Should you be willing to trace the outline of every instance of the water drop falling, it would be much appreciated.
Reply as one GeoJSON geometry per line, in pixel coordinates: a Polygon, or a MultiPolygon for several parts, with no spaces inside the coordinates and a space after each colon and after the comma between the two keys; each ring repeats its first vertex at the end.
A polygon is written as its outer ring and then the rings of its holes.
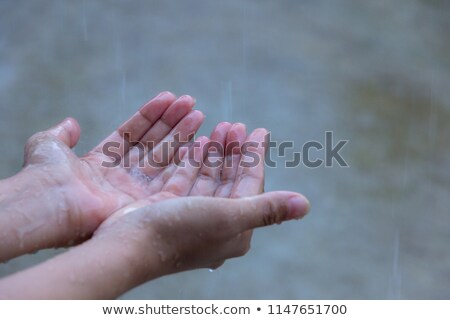
{"type": "Polygon", "coordinates": [[[401,297],[402,277],[400,265],[400,236],[398,228],[395,232],[394,244],[393,249],[394,249],[393,256],[393,266],[391,279],[390,284],[390,299],[400,299],[401,297]]]}
{"type": "Polygon", "coordinates": [[[82,3],[82,19],[83,37],[84,41],[88,41],[88,26],[86,10],[86,5],[85,0],[83,0],[82,3]]]}
{"type": "Polygon", "coordinates": [[[120,93],[121,91],[121,100],[124,108],[125,106],[126,108],[126,100],[127,82],[126,73],[123,69],[121,83],[120,93]]]}
{"type": "Polygon", "coordinates": [[[222,104],[223,116],[226,121],[232,122],[233,118],[233,102],[232,95],[233,97],[232,86],[232,81],[226,81],[222,83],[222,104]]]}

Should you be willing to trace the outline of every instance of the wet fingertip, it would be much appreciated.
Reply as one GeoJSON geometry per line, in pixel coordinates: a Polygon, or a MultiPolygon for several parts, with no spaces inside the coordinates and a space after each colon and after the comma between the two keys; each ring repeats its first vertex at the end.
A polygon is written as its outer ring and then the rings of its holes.
{"type": "MultiPolygon", "coordinates": [[[[69,138],[69,147],[71,147],[75,146],[79,139],[81,133],[81,129],[79,124],[77,120],[71,117],[67,117],[58,125],[63,128],[68,136],[69,138]]],[[[56,135],[57,135],[61,134],[60,133],[59,131],[56,135]]]]}
{"type": "Polygon", "coordinates": [[[196,102],[196,99],[189,95],[183,95],[178,98],[178,101],[184,101],[190,103],[192,106],[193,107],[196,102]]]}
{"type": "Polygon", "coordinates": [[[246,128],[245,124],[241,123],[237,122],[239,123],[234,123],[231,127],[229,131],[228,136],[230,139],[235,140],[241,141],[241,140],[245,139],[246,133],[246,128]]]}
{"type": "Polygon", "coordinates": [[[229,122],[224,121],[226,122],[221,122],[215,127],[218,128],[226,127],[230,127],[233,125],[229,122]]]}
{"type": "Polygon", "coordinates": [[[206,136],[202,136],[204,135],[200,136],[196,138],[196,141],[203,142],[208,142],[209,140],[210,139],[206,136]]]}
{"type": "Polygon", "coordinates": [[[266,135],[270,132],[265,128],[258,128],[253,131],[255,134],[259,134],[266,135]]]}
{"type": "Polygon", "coordinates": [[[191,115],[196,116],[194,117],[198,117],[198,116],[203,118],[203,121],[206,117],[206,115],[202,112],[198,110],[193,110],[192,112],[191,110],[191,115]]]}
{"type": "Polygon", "coordinates": [[[162,99],[169,98],[176,98],[176,95],[173,93],[169,91],[164,91],[160,93],[154,98],[162,99]]]}
{"type": "Polygon", "coordinates": [[[240,122],[237,122],[233,124],[233,127],[238,128],[242,128],[246,129],[246,125],[245,124],[240,122]]]}

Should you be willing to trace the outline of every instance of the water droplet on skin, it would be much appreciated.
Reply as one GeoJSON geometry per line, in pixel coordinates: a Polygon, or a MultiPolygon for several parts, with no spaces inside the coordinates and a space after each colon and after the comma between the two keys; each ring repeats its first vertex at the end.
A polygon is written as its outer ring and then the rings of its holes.
{"type": "Polygon", "coordinates": [[[62,218],[62,214],[59,212],[58,211],[57,218],[57,222],[60,227],[62,224],[63,219],[62,218]]]}
{"type": "Polygon", "coordinates": [[[143,184],[145,185],[149,184],[152,180],[152,179],[141,171],[138,167],[135,166],[130,169],[130,175],[138,180],[143,184]]]}
{"type": "Polygon", "coordinates": [[[162,250],[158,251],[158,254],[160,258],[161,262],[165,262],[167,259],[167,258],[166,254],[162,251],[160,251],[162,250]]]}

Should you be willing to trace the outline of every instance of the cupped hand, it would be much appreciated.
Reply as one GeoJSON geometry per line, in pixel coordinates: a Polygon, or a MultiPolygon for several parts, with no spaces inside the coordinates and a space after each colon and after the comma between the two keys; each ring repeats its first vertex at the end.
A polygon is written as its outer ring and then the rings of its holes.
{"type": "Polygon", "coordinates": [[[189,149],[180,149],[182,161],[171,165],[167,170],[167,175],[162,175],[157,178],[161,191],[148,198],[131,204],[116,212],[105,221],[95,233],[94,238],[107,238],[121,244],[125,251],[135,253],[134,270],[143,270],[143,280],[175,272],[202,267],[217,268],[227,259],[245,254],[249,248],[253,229],[259,227],[303,217],[309,209],[309,203],[302,195],[291,192],[273,192],[260,195],[264,188],[264,164],[266,129],[257,129],[247,136],[245,126],[241,124],[220,123],[215,129],[209,138],[201,137],[196,140],[197,144],[189,149]],[[202,159],[202,166],[191,165],[202,159]],[[216,150],[216,145],[223,145],[222,149],[216,150]]]}
{"type": "Polygon", "coordinates": [[[256,228],[280,223],[289,220],[302,218],[309,209],[309,203],[302,195],[291,192],[279,191],[239,199],[204,197],[181,197],[162,193],[153,196],[148,201],[152,204],[138,209],[128,208],[116,219],[108,220],[96,231],[93,240],[115,243],[116,254],[126,257],[130,263],[128,272],[134,277],[133,283],[136,285],[169,274],[199,268],[209,268],[214,269],[220,267],[226,259],[243,256],[250,249],[250,238],[247,233],[256,228]]]}
{"type": "Polygon", "coordinates": [[[110,214],[118,209],[138,200],[145,199],[161,190],[152,181],[166,170],[183,141],[188,141],[196,132],[204,120],[203,114],[199,111],[193,111],[194,99],[189,96],[183,96],[177,99],[172,93],[163,92],[147,103],[135,114],[95,148],[83,157],[79,157],[71,150],[78,142],[80,135],[80,128],[74,119],[69,118],[49,130],[35,134],[27,142],[25,152],[24,177],[31,174],[41,189],[47,191],[46,198],[55,204],[54,218],[59,220],[60,237],[52,245],[64,244],[88,237],[110,214]],[[162,159],[163,154],[166,162],[158,162],[158,165],[150,165],[146,160],[150,158],[162,159]],[[171,148],[165,148],[165,143],[178,142],[171,148]],[[115,153],[113,157],[105,151],[115,153]]]}
{"type": "MultiPolygon", "coordinates": [[[[26,206],[0,217],[1,226],[16,220],[10,234],[3,235],[1,252],[9,249],[0,258],[6,259],[32,248],[41,248],[52,243],[48,238],[55,237],[55,232],[65,239],[90,230],[116,207],[121,208],[103,221],[90,240],[40,265],[2,280],[0,286],[7,297],[52,298],[113,298],[146,281],[168,274],[196,268],[217,268],[227,259],[245,254],[250,247],[251,231],[255,228],[303,217],[309,209],[309,203],[302,195],[291,192],[272,192],[260,195],[264,188],[264,161],[266,130],[257,129],[247,137],[244,124],[219,123],[210,138],[200,137],[190,146],[177,148],[169,154],[172,159],[167,166],[147,166],[135,144],[120,144],[120,138],[129,122],[104,142],[119,142],[122,160],[128,155],[133,166],[104,167],[100,163],[110,160],[102,150],[102,144],[80,160],[69,149],[79,138],[79,128],[70,118],[58,126],[31,139],[27,147],[25,174],[17,178],[28,182],[22,186],[30,186],[30,177],[34,177],[42,190],[44,203],[57,204],[54,212],[46,212],[48,223],[35,225],[33,219],[42,220],[43,215],[29,213],[37,201],[27,201],[26,206]],[[18,250],[16,241],[4,242],[3,240],[14,239],[14,229],[22,244],[22,236],[27,235],[27,245],[18,250]],[[62,222],[56,217],[62,213],[62,222]]],[[[145,150],[161,158],[161,148],[155,147],[145,150]]],[[[171,140],[182,121],[163,139],[171,140]]],[[[8,204],[13,206],[24,199],[16,199],[8,204]]],[[[18,197],[30,196],[30,189],[18,197]]],[[[131,120],[135,129],[140,121],[131,120]]],[[[158,127],[158,120],[151,128],[158,127]]],[[[200,125],[200,121],[189,121],[200,125]]]]}

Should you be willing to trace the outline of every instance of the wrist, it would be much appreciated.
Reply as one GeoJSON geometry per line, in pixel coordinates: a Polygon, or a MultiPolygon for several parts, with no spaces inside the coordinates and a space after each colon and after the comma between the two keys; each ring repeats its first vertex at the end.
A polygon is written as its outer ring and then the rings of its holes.
{"type": "Polygon", "coordinates": [[[27,167],[15,175],[7,179],[0,181],[0,206],[2,209],[0,213],[0,261],[43,248],[54,247],[60,244],[58,240],[64,238],[67,230],[64,226],[66,222],[64,216],[61,212],[67,210],[67,204],[63,195],[57,191],[59,187],[55,181],[47,173],[31,167],[27,167]]]}
{"type": "Polygon", "coordinates": [[[143,225],[139,218],[139,214],[132,213],[117,220],[110,224],[100,227],[89,242],[97,243],[112,248],[113,255],[120,257],[120,261],[125,264],[124,268],[129,276],[129,280],[134,284],[130,288],[163,276],[169,273],[166,265],[167,261],[162,255],[162,251],[159,245],[160,240],[156,232],[148,224],[143,225]]]}

